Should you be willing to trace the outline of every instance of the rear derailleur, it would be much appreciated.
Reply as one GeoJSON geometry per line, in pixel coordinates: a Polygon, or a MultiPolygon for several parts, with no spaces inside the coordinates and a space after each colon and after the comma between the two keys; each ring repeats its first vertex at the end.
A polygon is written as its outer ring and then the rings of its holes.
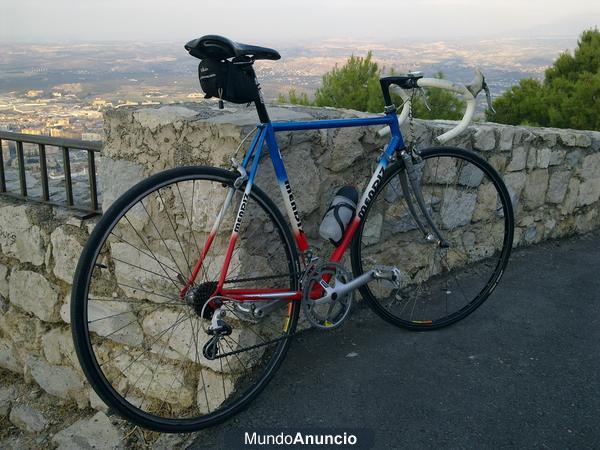
{"type": "Polygon", "coordinates": [[[218,300],[214,300],[218,307],[213,313],[210,327],[205,331],[208,335],[212,336],[203,348],[203,356],[209,360],[215,360],[219,355],[219,342],[224,336],[228,336],[232,334],[232,327],[224,321],[224,317],[226,316],[226,312],[222,302],[218,300]]]}

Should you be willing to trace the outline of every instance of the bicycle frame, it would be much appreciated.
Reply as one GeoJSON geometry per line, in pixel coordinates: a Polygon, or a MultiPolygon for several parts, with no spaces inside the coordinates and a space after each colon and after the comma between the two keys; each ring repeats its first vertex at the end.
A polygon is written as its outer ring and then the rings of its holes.
{"type": "MultiPolygon", "coordinates": [[[[303,230],[297,206],[280,151],[274,134],[283,131],[294,131],[367,126],[389,126],[391,131],[390,140],[385,147],[374,172],[358,203],[354,218],[344,233],[342,241],[335,249],[330,257],[330,261],[339,262],[347,249],[355,233],[393,155],[396,150],[404,148],[404,144],[398,123],[397,114],[392,110],[381,116],[361,118],[287,122],[267,122],[256,125],[258,130],[243,159],[242,166],[247,172],[247,183],[239,206],[215,293],[241,302],[279,299],[284,300],[299,300],[303,297],[301,291],[293,291],[278,289],[222,289],[227,274],[248,200],[253,186],[263,148],[266,143],[282,195],[287,215],[291,226],[298,250],[302,253],[309,249],[308,243],[303,230]]],[[[229,207],[236,188],[231,188],[207,238],[203,249],[197,261],[187,284],[180,292],[180,297],[184,296],[193,283],[211,246],[225,214],[229,207]]]]}

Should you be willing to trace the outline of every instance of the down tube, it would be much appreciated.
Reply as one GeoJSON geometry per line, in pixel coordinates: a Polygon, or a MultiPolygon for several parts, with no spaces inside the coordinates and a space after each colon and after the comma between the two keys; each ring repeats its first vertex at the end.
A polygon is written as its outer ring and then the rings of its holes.
{"type": "Polygon", "coordinates": [[[283,200],[286,210],[298,248],[302,253],[308,250],[308,243],[302,227],[299,213],[284,165],[282,160],[280,151],[275,138],[275,134],[271,123],[267,124],[266,139],[270,155],[276,175],[279,186],[282,193],[283,200]]]}
{"type": "Polygon", "coordinates": [[[389,164],[389,161],[395,150],[401,141],[399,137],[393,136],[385,150],[380,161],[375,170],[357,206],[356,215],[344,234],[343,239],[339,246],[335,249],[330,258],[331,261],[338,262],[341,260],[353,237],[361,221],[363,220],[365,212],[383,178],[385,170],[389,164]]]}

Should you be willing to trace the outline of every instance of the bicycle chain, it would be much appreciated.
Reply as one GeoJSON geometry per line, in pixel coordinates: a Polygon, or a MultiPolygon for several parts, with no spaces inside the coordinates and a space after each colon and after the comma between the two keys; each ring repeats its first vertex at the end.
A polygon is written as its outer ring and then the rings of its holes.
{"type": "Polygon", "coordinates": [[[288,277],[292,275],[296,277],[299,277],[303,275],[305,271],[296,271],[298,272],[293,272],[285,274],[265,276],[260,277],[246,278],[241,278],[226,280],[225,279],[224,284],[239,283],[254,281],[259,281],[279,278],[288,277]]]}
{"type": "MultiPolygon", "coordinates": [[[[265,342],[246,347],[221,354],[214,357],[215,360],[229,356],[232,356],[240,353],[272,344],[280,341],[286,339],[290,338],[296,335],[296,332],[295,332],[288,335],[266,341],[265,342]]],[[[292,272],[287,274],[264,276],[260,277],[246,278],[241,278],[229,280],[226,280],[225,283],[232,283],[237,282],[239,283],[253,281],[257,281],[280,278],[287,277],[291,275],[298,277],[304,276],[306,271],[304,270],[302,271],[292,272]]]]}
{"type": "Polygon", "coordinates": [[[214,360],[234,355],[250,350],[268,345],[286,339],[290,338],[296,335],[298,333],[294,332],[294,333],[267,341],[262,343],[236,350],[231,351],[226,353],[217,355],[212,359],[214,360]]]}

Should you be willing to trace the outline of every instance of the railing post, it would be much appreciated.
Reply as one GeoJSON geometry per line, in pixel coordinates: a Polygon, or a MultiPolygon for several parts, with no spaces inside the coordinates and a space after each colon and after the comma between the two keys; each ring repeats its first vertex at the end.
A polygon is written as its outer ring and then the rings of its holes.
{"type": "Polygon", "coordinates": [[[65,180],[66,196],[66,202],[69,207],[73,206],[73,195],[71,173],[69,151],[68,147],[62,147],[63,159],[65,180]]]}
{"type": "Polygon", "coordinates": [[[42,188],[42,196],[44,201],[49,201],[49,188],[48,183],[47,164],[45,146],[44,144],[38,144],[39,151],[40,169],[41,180],[42,188]]]}
{"type": "Polygon", "coordinates": [[[90,193],[90,197],[92,210],[97,211],[98,209],[97,184],[96,183],[96,175],[95,156],[93,150],[88,150],[88,173],[90,193]]]}
{"type": "Polygon", "coordinates": [[[6,183],[4,167],[3,150],[2,144],[2,140],[0,140],[0,192],[6,192],[6,183]]]}
{"type": "Polygon", "coordinates": [[[23,141],[17,141],[16,144],[17,156],[19,168],[19,179],[21,195],[24,197],[27,197],[27,191],[26,180],[25,167],[23,145],[23,141]]]}

